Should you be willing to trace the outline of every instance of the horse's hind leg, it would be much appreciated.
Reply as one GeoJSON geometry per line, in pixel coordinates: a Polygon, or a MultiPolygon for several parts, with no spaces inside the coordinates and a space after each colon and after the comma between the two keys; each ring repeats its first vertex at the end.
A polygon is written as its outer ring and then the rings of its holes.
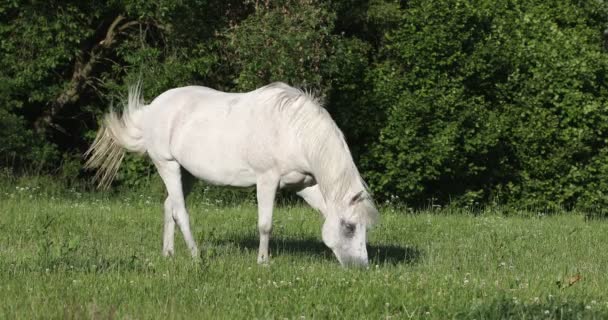
{"type": "MultiPolygon", "coordinates": [[[[182,184],[182,171],[179,164],[175,161],[158,161],[154,163],[167,189],[168,195],[164,205],[164,224],[163,247],[163,254],[166,256],[173,254],[174,248],[174,235],[175,223],[176,221],[183,235],[185,241],[193,257],[198,256],[198,249],[191,233],[188,214],[185,205],[185,199],[184,194],[188,192],[191,185],[190,180],[186,183],[182,184]],[[182,187],[187,184],[186,192],[182,187]]],[[[186,177],[190,174],[185,174],[185,179],[186,177]]]]}

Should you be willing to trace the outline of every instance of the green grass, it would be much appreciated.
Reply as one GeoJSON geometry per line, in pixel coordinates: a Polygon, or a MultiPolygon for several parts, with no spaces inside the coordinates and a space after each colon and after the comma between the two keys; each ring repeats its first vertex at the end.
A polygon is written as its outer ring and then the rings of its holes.
{"type": "Polygon", "coordinates": [[[320,241],[320,217],[310,209],[302,207],[279,207],[275,213],[271,264],[259,267],[256,263],[257,237],[255,207],[250,204],[228,207],[191,201],[191,222],[201,250],[201,259],[192,261],[178,232],[176,239],[176,256],[169,259],[161,257],[162,199],[137,196],[114,198],[76,194],[56,199],[27,190],[20,189],[0,194],[0,319],[46,318],[78,319],[137,318],[177,319],[294,318],[384,318],[463,319],[536,318],[541,319],[608,318],[608,221],[587,221],[575,214],[532,218],[506,217],[495,211],[475,216],[464,213],[448,214],[449,210],[408,214],[390,209],[382,210],[381,222],[369,232],[369,251],[373,263],[368,270],[343,269],[320,241]]]}

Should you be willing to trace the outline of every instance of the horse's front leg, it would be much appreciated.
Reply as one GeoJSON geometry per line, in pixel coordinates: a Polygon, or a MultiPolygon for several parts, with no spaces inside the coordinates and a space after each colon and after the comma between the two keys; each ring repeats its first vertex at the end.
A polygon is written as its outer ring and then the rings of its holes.
{"type": "Polygon", "coordinates": [[[273,174],[259,175],[256,187],[258,205],[258,227],[260,238],[258,257],[257,261],[260,264],[268,263],[269,255],[269,241],[272,228],[272,219],[274,202],[279,181],[279,177],[273,174]]]}
{"type": "Polygon", "coordinates": [[[175,222],[173,212],[172,199],[169,197],[167,197],[164,203],[164,221],[163,244],[163,248],[162,252],[164,256],[172,256],[174,253],[174,244],[175,222]]]}

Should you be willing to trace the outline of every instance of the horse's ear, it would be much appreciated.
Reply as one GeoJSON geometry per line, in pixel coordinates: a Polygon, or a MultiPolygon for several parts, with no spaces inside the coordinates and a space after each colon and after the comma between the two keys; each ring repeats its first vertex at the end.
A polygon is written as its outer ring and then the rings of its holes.
{"type": "Polygon", "coordinates": [[[362,190],[353,196],[349,203],[351,206],[363,200],[363,193],[364,191],[362,190]]]}

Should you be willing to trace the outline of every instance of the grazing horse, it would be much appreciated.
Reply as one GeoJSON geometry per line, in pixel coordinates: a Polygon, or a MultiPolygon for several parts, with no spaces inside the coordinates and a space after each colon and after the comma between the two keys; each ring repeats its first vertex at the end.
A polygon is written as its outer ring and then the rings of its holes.
{"type": "Polygon", "coordinates": [[[317,98],[310,94],[282,83],[273,83],[253,91],[242,93],[228,93],[201,86],[191,86],[172,89],[161,94],[148,105],[144,105],[139,84],[130,88],[127,104],[121,114],[111,111],[106,115],[94,141],[85,155],[88,159],[85,166],[98,169],[96,176],[101,186],[107,187],[115,176],[126,151],[148,154],[167,188],[168,196],[164,203],[164,231],[162,252],[166,256],[173,255],[175,222],[179,226],[191,254],[196,258],[198,250],[190,229],[189,216],[185,206],[185,197],[189,191],[192,178],[199,178],[211,184],[242,187],[256,186],[258,213],[259,244],[258,263],[267,263],[269,258],[269,240],[271,231],[274,200],[278,188],[291,188],[310,205],[321,212],[325,219],[322,229],[322,241],[331,249],[342,265],[367,265],[366,232],[378,214],[367,188],[356,167],[342,133],[317,98]]]}

